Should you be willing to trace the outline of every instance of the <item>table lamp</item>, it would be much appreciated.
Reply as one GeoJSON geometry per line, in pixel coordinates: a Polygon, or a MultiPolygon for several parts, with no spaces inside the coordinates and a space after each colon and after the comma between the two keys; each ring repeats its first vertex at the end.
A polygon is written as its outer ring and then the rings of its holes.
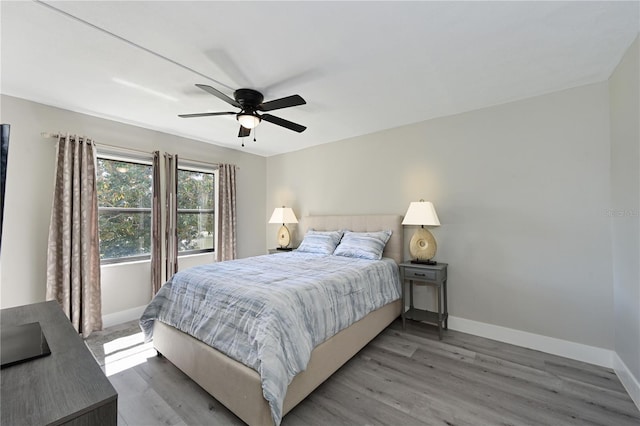
{"type": "Polygon", "coordinates": [[[420,225],[421,227],[416,230],[410,241],[410,253],[412,257],[411,263],[428,264],[433,266],[436,262],[431,259],[436,255],[437,245],[436,240],[429,230],[423,226],[441,226],[434,207],[431,202],[421,200],[418,202],[411,202],[402,223],[404,225],[420,225]]]}
{"type": "Polygon", "coordinates": [[[280,247],[277,248],[278,250],[289,251],[293,249],[288,247],[291,241],[290,233],[288,229],[285,224],[290,223],[299,223],[292,209],[284,207],[279,208],[275,208],[273,213],[268,223],[282,223],[282,225],[278,231],[278,236],[277,240],[280,247]]]}

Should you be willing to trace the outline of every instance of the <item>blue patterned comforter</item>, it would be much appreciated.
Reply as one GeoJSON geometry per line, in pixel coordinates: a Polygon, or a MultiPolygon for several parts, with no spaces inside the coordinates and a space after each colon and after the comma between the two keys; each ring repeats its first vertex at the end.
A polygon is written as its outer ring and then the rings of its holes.
{"type": "Polygon", "coordinates": [[[261,377],[264,398],[269,402],[275,425],[280,424],[284,399],[288,385],[295,375],[305,370],[312,350],[318,345],[374,310],[400,298],[398,266],[390,258],[378,261],[296,252],[290,252],[197,266],[178,273],[163,286],[145,310],[140,320],[147,342],[152,338],[154,320],[159,320],[193,336],[258,372],[261,377]]]}

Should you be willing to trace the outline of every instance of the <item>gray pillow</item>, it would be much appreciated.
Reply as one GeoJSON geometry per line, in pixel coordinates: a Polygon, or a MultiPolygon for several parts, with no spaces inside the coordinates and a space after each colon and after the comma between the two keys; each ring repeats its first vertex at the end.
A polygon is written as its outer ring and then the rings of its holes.
{"type": "Polygon", "coordinates": [[[374,232],[356,232],[346,231],[340,243],[334,252],[334,255],[357,258],[375,260],[380,260],[387,242],[392,234],[391,230],[374,232]]]}
{"type": "Polygon", "coordinates": [[[311,229],[306,232],[304,239],[296,251],[302,252],[324,254],[331,255],[342,238],[344,231],[316,231],[311,229]]]}

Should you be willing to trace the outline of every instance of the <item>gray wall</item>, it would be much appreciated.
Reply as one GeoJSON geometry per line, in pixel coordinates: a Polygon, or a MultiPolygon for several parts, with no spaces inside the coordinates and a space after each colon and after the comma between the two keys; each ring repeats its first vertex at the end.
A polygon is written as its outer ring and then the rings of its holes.
{"type": "MultiPolygon", "coordinates": [[[[55,154],[55,140],[42,138],[40,132],[66,132],[89,136],[99,143],[149,152],[156,150],[176,153],[182,158],[202,161],[234,163],[240,167],[237,177],[238,241],[238,256],[245,257],[264,253],[265,243],[265,184],[266,158],[209,144],[56,108],[3,95],[0,99],[2,122],[11,124],[11,130],[1,262],[0,283],[0,306],[7,307],[43,301],[45,297],[47,240],[52,201],[55,154]]],[[[150,294],[149,262],[102,267],[103,315],[138,307],[149,302],[150,294]]]]}
{"type": "Polygon", "coordinates": [[[639,96],[640,92],[639,43],[637,38],[618,66],[609,81],[611,113],[611,216],[615,326],[615,351],[635,377],[636,381],[640,383],[640,275],[639,271],[640,257],[639,243],[640,239],[640,118],[639,96]]]}
{"type": "MultiPolygon", "coordinates": [[[[432,230],[438,242],[437,260],[450,263],[449,309],[454,316],[608,349],[612,348],[613,297],[611,269],[610,219],[604,214],[609,205],[610,171],[608,88],[604,82],[453,116],[428,121],[273,157],[267,158],[267,210],[282,205],[292,206],[297,215],[330,214],[405,213],[410,202],[423,198],[435,204],[442,226],[432,230]]],[[[274,246],[277,226],[269,225],[267,229],[267,246],[274,246]]],[[[407,226],[404,236],[409,237],[414,230],[407,226]]]]}

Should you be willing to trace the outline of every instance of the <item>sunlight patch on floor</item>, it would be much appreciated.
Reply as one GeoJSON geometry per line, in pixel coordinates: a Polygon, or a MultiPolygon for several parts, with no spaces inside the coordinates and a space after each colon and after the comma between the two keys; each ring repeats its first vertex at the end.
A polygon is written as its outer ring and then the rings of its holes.
{"type": "Polygon", "coordinates": [[[105,362],[104,366],[106,376],[110,376],[143,363],[150,357],[156,356],[157,352],[153,348],[152,342],[144,343],[144,338],[143,333],[138,333],[128,336],[122,337],[106,343],[103,345],[105,357],[105,362]]]}

